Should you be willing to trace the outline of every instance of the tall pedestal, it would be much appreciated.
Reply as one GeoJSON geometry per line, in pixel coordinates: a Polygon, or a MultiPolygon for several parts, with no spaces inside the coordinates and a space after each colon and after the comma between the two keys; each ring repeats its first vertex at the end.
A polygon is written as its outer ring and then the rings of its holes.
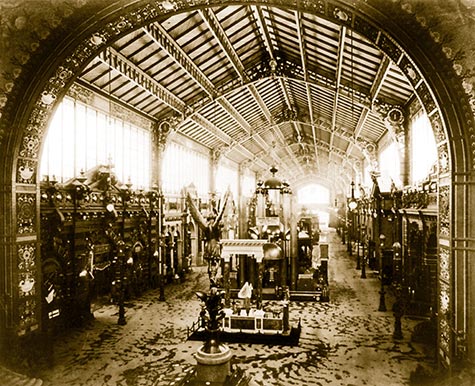
{"type": "Polygon", "coordinates": [[[209,382],[224,385],[227,377],[231,376],[231,361],[232,355],[230,349],[225,345],[221,344],[218,346],[213,346],[212,352],[207,352],[206,344],[198,349],[195,357],[197,361],[196,370],[196,380],[200,382],[209,382]]]}

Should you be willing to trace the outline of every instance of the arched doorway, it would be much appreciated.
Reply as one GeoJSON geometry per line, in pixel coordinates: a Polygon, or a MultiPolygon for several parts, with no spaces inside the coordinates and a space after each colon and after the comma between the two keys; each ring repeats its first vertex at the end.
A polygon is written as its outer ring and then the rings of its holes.
{"type": "MultiPolygon", "coordinates": [[[[64,24],[52,23],[46,34],[50,39],[45,43],[40,32],[37,41],[42,46],[30,61],[23,58],[25,65],[18,66],[2,111],[2,160],[5,167],[0,176],[3,220],[1,225],[2,273],[5,283],[1,296],[5,311],[0,321],[3,335],[11,337],[26,336],[41,329],[39,291],[40,276],[39,267],[43,258],[40,254],[39,193],[38,161],[47,124],[56,105],[85,65],[113,40],[163,15],[188,9],[183,3],[166,2],[151,4],[145,1],[139,1],[125,7],[121,1],[104,8],[91,4],[78,9],[66,3],[61,10],[65,16],[64,24]],[[27,282],[32,285],[25,286],[18,285],[27,282]]],[[[416,22],[415,18],[394,4],[382,6],[377,2],[356,5],[348,1],[344,8],[332,1],[299,4],[299,9],[322,16],[353,29],[371,41],[388,56],[397,63],[411,82],[422,104],[430,117],[436,135],[439,158],[439,323],[441,360],[449,365],[457,352],[454,330],[467,334],[468,356],[475,358],[475,334],[469,327],[475,325],[474,315],[468,312],[475,302],[471,294],[475,293],[473,271],[468,259],[474,241],[472,224],[468,219],[473,218],[475,195],[473,186],[475,142],[470,139],[474,134],[473,114],[460,80],[443,51],[429,31],[416,22]],[[414,35],[424,44],[414,44],[414,35]]],[[[220,5],[224,2],[196,1],[192,7],[220,5]]],[[[283,6],[279,1],[268,1],[267,5],[283,6]]],[[[17,18],[17,28],[21,31],[22,18],[17,18]]],[[[297,4],[289,3],[285,7],[297,9],[297,4]]]]}

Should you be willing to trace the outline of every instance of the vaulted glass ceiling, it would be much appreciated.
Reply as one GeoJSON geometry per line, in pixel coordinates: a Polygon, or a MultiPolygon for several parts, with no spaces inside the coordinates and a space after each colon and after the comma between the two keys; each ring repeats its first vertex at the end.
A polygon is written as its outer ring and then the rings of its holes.
{"type": "MultiPolygon", "coordinates": [[[[377,105],[404,107],[414,96],[413,88],[397,65],[376,46],[358,33],[339,23],[315,15],[276,7],[239,5],[202,9],[176,14],[165,19],[142,27],[116,41],[93,60],[84,70],[77,82],[81,85],[108,96],[156,121],[178,117],[178,132],[265,177],[273,164],[279,169],[279,176],[295,186],[314,181],[342,192],[365,160],[374,162],[378,143],[388,130],[377,110],[377,105]]],[[[336,19],[343,20],[350,15],[336,8],[333,14],[336,19]]]]}

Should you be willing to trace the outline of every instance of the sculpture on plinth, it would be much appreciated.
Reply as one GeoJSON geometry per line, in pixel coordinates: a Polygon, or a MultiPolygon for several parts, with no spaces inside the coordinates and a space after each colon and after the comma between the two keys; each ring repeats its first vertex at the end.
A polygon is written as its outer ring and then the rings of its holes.
{"type": "Polygon", "coordinates": [[[187,204],[191,215],[196,223],[203,230],[203,238],[205,243],[204,252],[204,258],[208,264],[208,273],[210,281],[210,288],[218,286],[217,280],[221,257],[221,246],[219,242],[221,235],[221,230],[223,226],[222,220],[230,195],[230,191],[227,190],[222,201],[221,208],[219,212],[213,206],[206,220],[205,218],[196,206],[188,191],[186,193],[187,204]]]}

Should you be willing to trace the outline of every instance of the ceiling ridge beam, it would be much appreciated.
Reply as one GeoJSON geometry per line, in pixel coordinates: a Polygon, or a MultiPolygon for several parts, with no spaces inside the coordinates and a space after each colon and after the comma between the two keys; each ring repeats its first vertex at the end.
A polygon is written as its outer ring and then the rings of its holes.
{"type": "MultiPolygon", "coordinates": [[[[333,105],[332,120],[332,132],[336,126],[336,121],[338,108],[339,90],[341,82],[341,78],[343,65],[344,55],[344,51],[346,36],[346,27],[341,25],[339,40],[338,54],[336,67],[335,80],[335,93],[333,105]]],[[[330,147],[333,147],[333,132],[331,134],[330,139],[329,144],[330,142],[330,147]]]]}
{"type": "MultiPolygon", "coordinates": [[[[161,25],[152,24],[142,28],[152,40],[162,48],[186,73],[213,99],[217,97],[219,93],[212,82],[190,58],[188,55],[176,42],[161,25]]],[[[247,134],[251,134],[251,128],[249,124],[238,112],[224,96],[217,98],[219,104],[223,107],[223,108],[243,129],[247,134]]]]}
{"type": "MultiPolygon", "coordinates": [[[[207,8],[199,11],[203,19],[214,36],[215,37],[237,73],[240,77],[242,81],[248,81],[248,77],[245,71],[245,69],[238,55],[234,49],[225,32],[215,14],[211,9],[207,8]]],[[[248,88],[268,121],[273,122],[272,116],[265,103],[254,85],[253,84],[248,88]]]]}
{"type": "Polygon", "coordinates": [[[188,55],[168,33],[161,25],[152,24],[142,28],[143,31],[175,61],[213,100],[218,94],[217,90],[214,85],[195,63],[192,61],[188,55]]]}
{"type": "Polygon", "coordinates": [[[215,14],[211,8],[204,8],[199,10],[199,12],[209,29],[216,39],[237,73],[242,80],[245,81],[249,78],[248,77],[245,71],[245,68],[225,32],[215,14]]]}
{"type": "Polygon", "coordinates": [[[152,77],[138,67],[132,62],[114,49],[110,48],[109,57],[106,50],[99,54],[99,59],[109,66],[111,69],[116,71],[156,98],[165,103],[178,112],[184,117],[183,123],[188,120],[199,126],[229,146],[233,143],[232,138],[197,112],[193,112],[187,116],[184,114],[187,109],[187,105],[177,97],[155,81],[152,77]]]}
{"type": "Polygon", "coordinates": [[[369,114],[369,109],[363,109],[357,123],[354,134],[355,139],[359,137],[366,121],[369,114]]]}
{"type": "Polygon", "coordinates": [[[256,5],[251,5],[251,10],[252,10],[259,28],[263,37],[263,40],[269,54],[271,60],[275,58],[273,46],[268,27],[264,20],[265,20],[261,7],[256,5]]]}
{"type": "Polygon", "coordinates": [[[306,82],[306,90],[307,100],[309,112],[310,121],[312,133],[312,141],[313,139],[315,157],[317,164],[318,168],[319,164],[318,150],[316,146],[316,141],[317,139],[316,134],[316,130],[314,121],[313,106],[313,102],[311,94],[311,89],[310,85],[306,82]]]}
{"type": "Polygon", "coordinates": [[[181,114],[185,114],[188,109],[186,103],[169,91],[148,74],[120,53],[111,47],[99,53],[98,58],[110,67],[110,71],[115,70],[135,84],[173,109],[181,114]]]}
{"type": "Polygon", "coordinates": [[[300,54],[304,78],[307,82],[308,77],[307,72],[307,59],[305,47],[304,34],[304,29],[302,21],[301,12],[297,11],[294,12],[294,13],[296,21],[297,33],[298,38],[299,42],[300,54]]]}
{"type": "Polygon", "coordinates": [[[295,11],[296,24],[297,28],[297,35],[299,38],[299,46],[303,72],[304,76],[305,86],[307,101],[312,132],[313,141],[314,145],[315,161],[317,163],[317,167],[319,167],[319,163],[318,152],[316,145],[316,133],[314,124],[313,111],[313,107],[311,91],[308,81],[307,61],[307,57],[305,45],[305,41],[304,37],[305,35],[304,28],[300,11],[295,11]]]}
{"type": "Polygon", "coordinates": [[[376,99],[382,87],[382,85],[390,69],[390,64],[391,62],[389,58],[384,55],[382,60],[379,66],[369,93],[370,101],[370,105],[372,105],[376,99]]]}

